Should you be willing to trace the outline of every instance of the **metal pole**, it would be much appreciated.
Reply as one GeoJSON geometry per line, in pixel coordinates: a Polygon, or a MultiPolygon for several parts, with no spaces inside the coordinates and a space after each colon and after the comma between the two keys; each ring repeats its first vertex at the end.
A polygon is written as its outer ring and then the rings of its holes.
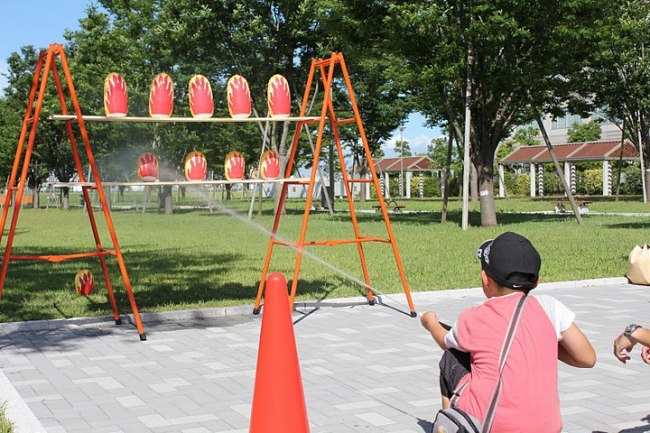
{"type": "Polygon", "coordinates": [[[467,78],[465,100],[465,127],[464,134],[463,183],[463,192],[462,221],[461,226],[464,231],[468,229],[469,225],[468,205],[469,199],[470,160],[471,126],[471,111],[470,107],[471,89],[471,62],[472,60],[471,51],[468,51],[468,57],[467,78]]]}
{"type": "Polygon", "coordinates": [[[329,190],[325,188],[329,203],[331,207],[330,214],[334,213],[334,199],[335,195],[334,192],[335,188],[334,169],[334,149],[333,130],[332,119],[330,119],[329,156],[329,190]]]}
{"type": "Polygon", "coordinates": [[[638,126],[637,131],[639,150],[639,156],[641,172],[641,176],[643,193],[643,203],[648,203],[648,198],[646,188],[645,170],[644,163],[644,156],[642,140],[641,123],[641,113],[639,110],[638,115],[638,126]]]}
{"type": "Polygon", "coordinates": [[[400,198],[404,198],[403,191],[404,187],[403,172],[403,153],[404,149],[403,132],[405,130],[405,126],[399,126],[400,134],[400,177],[399,182],[400,194],[400,198]]]}

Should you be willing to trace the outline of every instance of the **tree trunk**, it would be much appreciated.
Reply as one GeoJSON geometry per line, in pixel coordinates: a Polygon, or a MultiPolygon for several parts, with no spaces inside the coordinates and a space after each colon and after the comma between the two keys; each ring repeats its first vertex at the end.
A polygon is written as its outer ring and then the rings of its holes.
{"type": "Polygon", "coordinates": [[[40,205],[40,199],[39,201],[40,191],[40,186],[38,187],[36,187],[33,192],[32,205],[33,208],[38,209],[40,205]]]}
{"type": "Polygon", "coordinates": [[[166,189],[164,207],[165,211],[164,212],[165,215],[170,215],[173,213],[172,200],[172,186],[168,186],[164,188],[166,189]]]}
{"type": "Polygon", "coordinates": [[[473,164],[470,164],[470,201],[474,203],[478,201],[478,193],[479,181],[476,168],[473,164]]]}
{"type": "Polygon", "coordinates": [[[491,176],[484,176],[479,180],[480,196],[481,223],[483,227],[496,226],[497,224],[493,191],[494,187],[492,174],[491,176]]]}
{"type": "Polygon", "coordinates": [[[497,221],[495,208],[493,191],[494,189],[493,176],[494,150],[489,146],[483,145],[480,153],[475,164],[479,189],[480,202],[481,224],[484,227],[497,226],[497,221]]]}
{"type": "Polygon", "coordinates": [[[104,193],[106,200],[106,204],[107,202],[108,209],[112,211],[112,198],[111,187],[104,187],[104,193]]]}
{"type": "Polygon", "coordinates": [[[69,210],[69,189],[68,187],[64,187],[63,189],[62,200],[62,204],[63,210],[69,210]]]}
{"type": "Polygon", "coordinates": [[[444,173],[443,182],[443,198],[443,205],[442,210],[441,223],[446,223],[447,219],[447,211],[449,192],[449,179],[451,167],[452,152],[453,140],[453,134],[449,130],[448,145],[447,152],[447,156],[444,173]]]}
{"type": "Polygon", "coordinates": [[[646,197],[650,197],[650,168],[645,168],[645,181],[646,197]]]}
{"type": "MultiPolygon", "coordinates": [[[[366,184],[364,183],[359,183],[360,187],[360,192],[359,199],[360,203],[366,203],[367,199],[366,194],[366,184]]],[[[366,160],[364,164],[360,166],[360,170],[359,177],[362,178],[366,178],[369,172],[369,168],[366,160]]]]}
{"type": "Polygon", "coordinates": [[[162,186],[162,192],[159,197],[159,209],[164,209],[164,214],[169,215],[173,214],[172,201],[172,186],[162,186]]]}
{"type": "MultiPolygon", "coordinates": [[[[288,153],[290,150],[287,145],[287,139],[289,132],[289,122],[282,122],[282,131],[279,143],[278,150],[280,157],[280,164],[281,168],[280,173],[280,177],[287,178],[292,174],[287,172],[287,166],[289,157],[288,153]]],[[[274,184],[274,213],[280,211],[284,216],[285,212],[285,208],[278,210],[283,188],[283,184],[278,182],[274,184]]],[[[275,137],[275,126],[272,129],[272,137],[275,137]]],[[[271,148],[275,148],[273,146],[273,139],[271,142],[271,148]]],[[[274,126],[280,124],[275,121],[274,126]]]]}

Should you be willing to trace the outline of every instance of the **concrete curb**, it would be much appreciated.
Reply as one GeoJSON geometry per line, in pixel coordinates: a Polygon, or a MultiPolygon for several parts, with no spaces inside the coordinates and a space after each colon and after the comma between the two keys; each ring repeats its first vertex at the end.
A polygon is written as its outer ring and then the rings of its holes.
{"type": "Polygon", "coordinates": [[[13,423],[13,429],[15,433],[46,433],[45,429],[10,382],[0,369],[0,404],[5,404],[5,416],[13,423]]]}
{"type": "MultiPolygon", "coordinates": [[[[253,310],[253,305],[241,305],[238,306],[158,312],[141,313],[141,319],[143,323],[171,322],[186,322],[207,320],[211,318],[235,315],[251,314],[253,310]]],[[[76,318],[0,323],[0,334],[6,334],[14,332],[27,332],[51,330],[69,327],[78,327],[104,323],[110,323],[114,321],[113,316],[97,316],[76,318]]],[[[482,288],[475,288],[444,290],[424,292],[412,292],[411,297],[414,303],[429,303],[449,299],[462,299],[468,297],[483,297],[482,288]]],[[[619,277],[565,282],[541,283],[536,290],[537,292],[567,288],[572,288],[620,284],[628,284],[626,277],[619,277]]],[[[341,298],[316,301],[298,301],[294,303],[295,310],[301,310],[332,306],[350,306],[367,304],[367,299],[362,296],[352,298],[341,298]]],[[[404,293],[395,294],[377,294],[375,298],[378,304],[384,304],[389,305],[395,303],[407,307],[406,297],[404,293]]],[[[125,314],[121,316],[123,323],[134,324],[133,314],[125,314]]]]}

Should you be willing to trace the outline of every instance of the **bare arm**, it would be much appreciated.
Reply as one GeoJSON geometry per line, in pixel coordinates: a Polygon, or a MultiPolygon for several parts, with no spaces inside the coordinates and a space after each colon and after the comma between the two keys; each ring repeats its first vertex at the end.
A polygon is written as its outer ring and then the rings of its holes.
{"type": "Polygon", "coordinates": [[[439,320],[434,312],[428,311],[423,313],[421,317],[421,323],[425,329],[427,329],[431,334],[433,338],[441,349],[446,350],[447,348],[444,342],[444,338],[448,331],[440,324],[439,320]]]}
{"type": "Polygon", "coordinates": [[[562,338],[558,344],[558,359],[563,362],[569,365],[581,368],[590,368],[594,366],[596,362],[596,355],[593,347],[581,330],[573,322],[568,329],[561,333],[562,338]]]}
{"type": "Polygon", "coordinates": [[[650,345],[650,329],[641,328],[637,328],[632,334],[633,339],[637,342],[632,341],[622,333],[614,341],[614,353],[617,359],[623,363],[626,363],[630,358],[629,353],[637,343],[641,344],[644,348],[642,351],[641,357],[645,362],[650,364],[650,353],[647,349],[650,345]]]}

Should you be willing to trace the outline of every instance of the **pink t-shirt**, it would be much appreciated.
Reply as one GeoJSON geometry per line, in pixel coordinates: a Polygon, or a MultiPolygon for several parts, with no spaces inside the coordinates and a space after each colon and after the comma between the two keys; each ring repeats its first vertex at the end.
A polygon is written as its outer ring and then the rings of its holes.
{"type": "MultiPolygon", "coordinates": [[[[562,423],[559,404],[558,383],[558,343],[562,332],[569,328],[575,316],[568,308],[554,298],[546,295],[531,295],[525,305],[502,375],[502,390],[493,425],[492,431],[502,433],[552,433],[561,431],[562,423]]],[[[457,407],[482,420],[498,377],[498,361],[508,324],[517,301],[524,294],[514,293],[506,296],[491,298],[481,305],[464,311],[445,338],[447,347],[471,353],[471,372],[461,380],[461,384],[470,381],[456,402],[457,407]]]]}

